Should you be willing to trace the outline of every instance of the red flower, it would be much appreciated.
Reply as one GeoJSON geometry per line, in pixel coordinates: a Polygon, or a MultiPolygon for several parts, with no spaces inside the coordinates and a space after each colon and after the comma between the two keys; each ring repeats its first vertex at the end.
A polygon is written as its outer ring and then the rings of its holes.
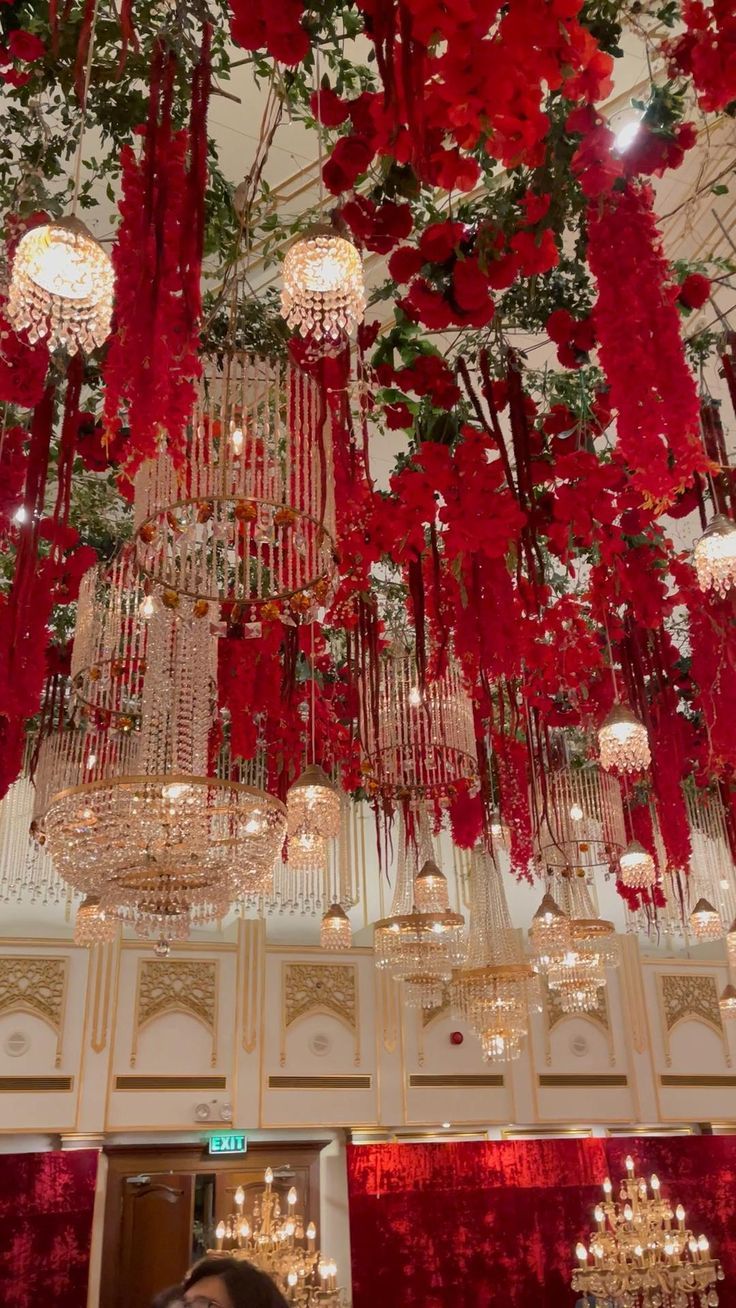
{"type": "Polygon", "coordinates": [[[511,240],[511,246],[520,259],[522,275],[533,276],[548,271],[559,263],[559,253],[555,241],[554,234],[550,228],[545,228],[539,235],[526,231],[516,232],[511,240]]]}
{"type": "Polygon", "coordinates": [[[455,251],[465,232],[465,228],[462,223],[450,221],[437,224],[432,224],[423,231],[420,237],[419,248],[424,261],[440,264],[445,263],[455,251]]]}
{"type": "Polygon", "coordinates": [[[324,164],[323,175],[325,184],[333,194],[339,194],[354,187],[359,177],[367,171],[374,156],[374,149],[367,138],[355,135],[347,135],[337,140],[330,159],[324,164]]]}
{"type": "Polygon", "coordinates": [[[477,256],[457,260],[453,272],[453,298],[460,309],[471,312],[482,309],[489,304],[489,292],[488,283],[480,268],[477,256]]]}
{"type": "Polygon", "coordinates": [[[404,245],[394,250],[388,262],[389,273],[394,280],[399,283],[409,282],[419,272],[423,265],[425,259],[417,248],[404,245]]]}
{"type": "Polygon", "coordinates": [[[711,287],[711,281],[705,276],[698,273],[690,273],[684,280],[679,288],[678,299],[679,303],[688,309],[693,310],[699,309],[709,298],[711,287]]]}
{"type": "Polygon", "coordinates": [[[559,345],[567,343],[571,336],[576,321],[567,309],[562,308],[552,312],[547,320],[546,329],[550,340],[559,345]]]}
{"type": "Polygon", "coordinates": [[[330,88],[321,88],[317,93],[313,92],[309,102],[314,117],[325,126],[331,128],[339,126],[346,121],[350,113],[349,105],[334,91],[330,88]]]}
{"type": "Polygon", "coordinates": [[[22,29],[14,29],[8,35],[7,40],[8,48],[15,59],[22,62],[31,63],[36,61],[44,56],[46,48],[44,42],[36,35],[22,29]]]}

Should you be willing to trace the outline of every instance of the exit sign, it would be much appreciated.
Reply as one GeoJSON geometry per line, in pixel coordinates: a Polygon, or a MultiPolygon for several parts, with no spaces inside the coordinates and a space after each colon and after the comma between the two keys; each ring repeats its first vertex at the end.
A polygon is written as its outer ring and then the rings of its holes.
{"type": "Polygon", "coordinates": [[[209,1155],[242,1154],[247,1153],[247,1141],[244,1133],[232,1133],[214,1135],[209,1138],[209,1155]]]}

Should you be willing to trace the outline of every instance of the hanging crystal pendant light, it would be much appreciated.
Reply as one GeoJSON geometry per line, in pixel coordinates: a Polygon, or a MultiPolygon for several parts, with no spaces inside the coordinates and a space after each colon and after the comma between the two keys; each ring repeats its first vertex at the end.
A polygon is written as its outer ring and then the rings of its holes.
{"type": "Polygon", "coordinates": [[[342,345],[346,336],[363,318],[366,304],[362,263],[356,247],[329,224],[317,224],[297,239],[288,250],[284,261],[281,312],[289,327],[327,348],[342,345]]]}
{"type": "Polygon", "coordinates": [[[732,1020],[736,1019],[736,987],[731,983],[727,983],[719,998],[719,1008],[723,1019],[732,1020]]]}
{"type": "Polygon", "coordinates": [[[568,874],[561,879],[559,890],[570,930],[570,945],[562,955],[555,958],[547,970],[548,985],[558,993],[562,1010],[567,1013],[591,1011],[596,1005],[599,991],[606,983],[606,967],[617,962],[615,931],[612,923],[597,916],[585,880],[568,874]]]}
{"type": "Polygon", "coordinates": [[[689,917],[689,924],[695,938],[702,941],[717,940],[722,938],[724,934],[723,925],[719,913],[707,899],[701,897],[695,905],[689,917]]]}
{"type": "Polygon", "coordinates": [[[339,792],[322,767],[313,763],[306,767],[287,793],[287,811],[288,833],[290,837],[304,836],[308,833],[323,840],[335,839],[339,833],[341,805],[339,792]]]}
{"type": "Polygon", "coordinates": [[[637,889],[648,889],[656,883],[656,868],[654,860],[640,842],[632,840],[620,857],[621,880],[626,887],[637,889]]]}
{"type": "Polygon", "coordinates": [[[694,560],[699,586],[702,592],[714,591],[722,597],[736,584],[736,524],[723,514],[718,512],[696,543],[694,549],[694,560]]]}
{"type": "Polygon", "coordinates": [[[108,943],[115,939],[118,929],[118,920],[113,913],[104,909],[98,896],[88,895],[78,907],[75,919],[74,934],[74,943],[79,946],[89,948],[108,943]]]}
{"type": "Polygon", "coordinates": [[[349,918],[343,908],[338,904],[333,904],[324,915],[321,922],[320,935],[321,947],[328,951],[338,951],[351,949],[352,941],[352,930],[349,918]]]}
{"type": "Polygon", "coordinates": [[[66,347],[72,355],[80,349],[88,351],[102,345],[109,335],[114,287],[114,275],[110,257],[79,218],[72,216],[32,228],[21,237],[14,256],[6,310],[7,317],[17,331],[25,330],[32,342],[47,338],[50,348],[66,347]]]}
{"type": "Polygon", "coordinates": [[[562,911],[551,894],[547,891],[532,919],[529,930],[533,966],[536,971],[543,972],[567,953],[571,943],[571,931],[569,918],[562,911]]]}
{"type": "Polygon", "coordinates": [[[414,882],[414,897],[417,908],[423,912],[446,912],[449,908],[449,892],[446,878],[434,860],[428,858],[423,865],[417,875],[414,882]]]}
{"type": "Polygon", "coordinates": [[[651,756],[646,728],[628,707],[616,702],[597,732],[601,767],[606,771],[614,770],[622,774],[637,773],[646,769],[651,761],[651,756]]]}

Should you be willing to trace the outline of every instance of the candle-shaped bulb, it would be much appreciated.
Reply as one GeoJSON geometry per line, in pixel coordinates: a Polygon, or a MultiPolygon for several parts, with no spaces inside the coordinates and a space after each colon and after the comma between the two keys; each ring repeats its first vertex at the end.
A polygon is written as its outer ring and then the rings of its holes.
{"type": "Polygon", "coordinates": [[[624,1217],[626,1222],[631,1222],[633,1219],[633,1210],[631,1205],[627,1203],[624,1207],[624,1217]]]}
{"type": "Polygon", "coordinates": [[[603,1184],[603,1188],[606,1198],[610,1196],[612,1192],[612,1183],[609,1177],[605,1177],[603,1184]]]}
{"type": "Polygon", "coordinates": [[[251,1230],[248,1221],[244,1219],[240,1224],[239,1230],[239,1234],[242,1239],[246,1240],[250,1238],[251,1230]]]}
{"type": "Polygon", "coordinates": [[[145,620],[152,618],[156,610],[155,602],[153,596],[149,594],[150,595],[145,596],[139,607],[139,616],[145,620]]]}
{"type": "Polygon", "coordinates": [[[264,1179],[267,1186],[271,1186],[273,1182],[274,1176],[272,1168],[270,1166],[266,1168],[265,1175],[264,1179]]]}
{"type": "Polygon", "coordinates": [[[596,1205],[594,1211],[594,1215],[595,1219],[598,1224],[603,1224],[605,1215],[604,1211],[601,1205],[596,1205]]]}
{"type": "Polygon", "coordinates": [[[242,452],[244,440],[243,430],[231,422],[230,441],[234,455],[238,455],[242,452]]]}
{"type": "Polygon", "coordinates": [[[321,1279],[325,1280],[329,1275],[328,1265],[323,1262],[319,1264],[318,1270],[321,1279]]]}
{"type": "Polygon", "coordinates": [[[698,1248],[698,1244],[697,1240],[692,1236],[688,1241],[688,1246],[689,1252],[693,1255],[697,1253],[698,1248]]]}
{"type": "Polygon", "coordinates": [[[581,1266],[586,1266],[588,1255],[586,1247],[582,1242],[578,1242],[575,1251],[581,1266]]]}
{"type": "Polygon", "coordinates": [[[659,1191],[660,1187],[660,1182],[656,1174],[653,1174],[650,1182],[652,1190],[655,1194],[659,1191]]]}
{"type": "Polygon", "coordinates": [[[628,1174],[633,1176],[634,1170],[634,1161],[630,1154],[626,1156],[625,1162],[625,1166],[628,1174]]]}
{"type": "Polygon", "coordinates": [[[226,1232],[226,1226],[224,1221],[220,1220],[216,1226],[215,1235],[218,1240],[223,1240],[225,1236],[226,1232]]]}
{"type": "Polygon", "coordinates": [[[287,1277],[288,1285],[292,1287],[296,1286],[298,1279],[297,1272],[292,1269],[289,1272],[287,1277]]]}
{"type": "Polygon", "coordinates": [[[293,1219],[289,1219],[285,1224],[285,1232],[287,1237],[289,1238],[294,1235],[295,1231],[295,1223],[293,1219]]]}
{"type": "Polygon", "coordinates": [[[709,1250],[709,1242],[706,1236],[701,1234],[698,1238],[697,1243],[698,1251],[701,1253],[707,1253],[709,1250]]]}
{"type": "Polygon", "coordinates": [[[314,1222],[310,1221],[306,1229],[306,1235],[308,1240],[313,1241],[316,1239],[316,1227],[314,1222]]]}
{"type": "Polygon", "coordinates": [[[643,1247],[639,1244],[637,1244],[634,1249],[635,1257],[639,1258],[643,1257],[643,1247]]]}
{"type": "Polygon", "coordinates": [[[603,1255],[603,1250],[602,1246],[598,1243],[591,1244],[591,1251],[595,1259],[601,1259],[603,1255]]]}
{"type": "Polygon", "coordinates": [[[667,1239],[664,1244],[664,1251],[666,1256],[671,1257],[673,1256],[676,1250],[676,1245],[670,1240],[672,1239],[667,1239]]]}
{"type": "Polygon", "coordinates": [[[245,1201],[245,1192],[242,1185],[238,1185],[235,1191],[234,1200],[235,1198],[235,1203],[238,1208],[242,1207],[245,1201]]]}
{"type": "Polygon", "coordinates": [[[292,1186],[288,1191],[287,1200],[288,1204],[291,1206],[295,1205],[297,1201],[297,1193],[296,1188],[292,1186]]]}
{"type": "Polygon", "coordinates": [[[678,1204],[675,1211],[675,1215],[681,1227],[684,1223],[685,1217],[685,1210],[682,1204],[678,1204]]]}

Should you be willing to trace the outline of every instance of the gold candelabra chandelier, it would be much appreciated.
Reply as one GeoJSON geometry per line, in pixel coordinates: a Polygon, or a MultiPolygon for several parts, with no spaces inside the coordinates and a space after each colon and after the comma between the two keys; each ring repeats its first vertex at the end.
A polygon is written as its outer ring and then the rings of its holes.
{"type": "Polygon", "coordinates": [[[316,1308],[319,1304],[329,1308],[342,1308],[345,1303],[343,1292],[337,1285],[337,1267],[334,1260],[322,1254],[317,1247],[317,1228],[311,1220],[305,1227],[296,1188],[292,1185],[287,1193],[285,1209],[282,1203],[282,1197],[274,1186],[274,1171],[269,1167],[265,1170],[263,1191],[254,1194],[249,1207],[246,1189],[240,1184],[234,1194],[234,1211],[218,1223],[215,1232],[217,1253],[226,1253],[230,1256],[248,1261],[270,1276],[280,1288],[288,1303],[304,1308],[316,1308]]]}
{"type": "Polygon", "coordinates": [[[661,1194],[660,1182],[655,1174],[649,1181],[636,1176],[634,1160],[630,1156],[625,1159],[626,1175],[621,1182],[618,1201],[614,1200],[612,1182],[607,1177],[603,1184],[603,1200],[594,1210],[596,1229],[589,1235],[587,1244],[580,1242],[575,1249],[578,1263],[572,1274],[572,1287],[590,1305],[600,1302],[611,1308],[717,1308],[719,1299],[715,1284],[724,1278],[719,1261],[711,1256],[708,1239],[702,1234],[696,1237],[686,1224],[686,1214],[681,1204],[674,1205],[661,1194]]]}

